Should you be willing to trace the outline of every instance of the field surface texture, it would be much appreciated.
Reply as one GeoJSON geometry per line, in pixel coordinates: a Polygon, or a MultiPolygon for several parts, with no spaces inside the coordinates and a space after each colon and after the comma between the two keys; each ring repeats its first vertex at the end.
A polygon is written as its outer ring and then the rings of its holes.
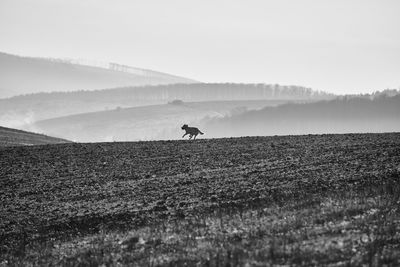
{"type": "Polygon", "coordinates": [[[115,266],[122,265],[145,266],[259,266],[271,265],[380,266],[400,266],[400,133],[383,134],[310,135],[306,136],[252,137],[187,141],[168,141],[127,143],[63,144],[26,147],[0,148],[0,266],[17,265],[115,266]]]}

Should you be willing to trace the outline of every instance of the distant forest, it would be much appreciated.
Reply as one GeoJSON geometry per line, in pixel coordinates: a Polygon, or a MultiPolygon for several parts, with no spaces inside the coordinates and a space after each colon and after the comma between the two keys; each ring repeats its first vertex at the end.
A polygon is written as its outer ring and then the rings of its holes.
{"type": "Polygon", "coordinates": [[[213,137],[234,136],[275,135],[308,134],[339,133],[378,132],[389,132],[400,131],[400,95],[396,95],[391,97],[386,94],[377,93],[375,96],[346,96],[327,101],[321,101],[305,104],[286,104],[276,107],[267,107],[260,110],[250,111],[221,118],[211,118],[203,121],[203,126],[208,132],[213,133],[213,137]]]}
{"type": "Polygon", "coordinates": [[[6,99],[7,102],[32,101],[56,101],[62,98],[66,100],[71,100],[112,101],[126,104],[133,103],[139,100],[155,101],[156,100],[164,101],[178,99],[185,101],[205,101],[228,100],[239,100],[282,99],[296,99],[325,98],[333,95],[320,91],[316,91],[305,87],[292,85],[266,84],[249,84],[227,83],[194,83],[192,84],[177,84],[150,86],[146,86],[124,87],[98,90],[65,92],[39,93],[22,95],[6,99]]]}

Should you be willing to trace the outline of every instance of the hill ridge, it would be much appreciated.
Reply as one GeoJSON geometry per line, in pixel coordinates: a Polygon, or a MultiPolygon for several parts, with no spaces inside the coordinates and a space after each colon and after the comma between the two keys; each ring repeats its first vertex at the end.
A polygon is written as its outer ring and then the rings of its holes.
{"type": "Polygon", "coordinates": [[[43,134],[37,133],[16,129],[0,126],[0,147],[27,145],[34,145],[53,144],[68,143],[72,142],[65,139],[53,137],[43,134]]]}
{"type": "Polygon", "coordinates": [[[0,77],[0,88],[2,88],[0,98],[7,98],[13,96],[30,93],[56,91],[66,91],[89,90],[127,86],[155,85],[160,84],[187,83],[192,83],[197,81],[163,72],[141,69],[109,62],[109,67],[104,67],[90,65],[76,64],[72,61],[35,57],[27,57],[0,52],[0,71],[2,74],[0,77]],[[131,69],[136,71],[122,71],[131,69]]]}

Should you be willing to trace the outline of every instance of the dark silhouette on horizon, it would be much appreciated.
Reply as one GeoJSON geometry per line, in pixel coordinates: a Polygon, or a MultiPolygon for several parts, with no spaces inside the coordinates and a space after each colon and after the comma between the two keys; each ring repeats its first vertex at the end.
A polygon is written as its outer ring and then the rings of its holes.
{"type": "Polygon", "coordinates": [[[190,127],[186,124],[184,124],[181,128],[181,129],[186,131],[186,133],[181,137],[183,138],[187,135],[189,134],[189,141],[194,135],[194,141],[199,133],[201,135],[205,134],[198,129],[199,128],[194,127],[190,127]]]}

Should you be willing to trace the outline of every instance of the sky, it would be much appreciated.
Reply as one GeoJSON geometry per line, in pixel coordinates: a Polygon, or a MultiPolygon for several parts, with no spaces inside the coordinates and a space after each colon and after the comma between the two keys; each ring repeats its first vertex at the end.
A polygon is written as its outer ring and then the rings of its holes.
{"type": "Polygon", "coordinates": [[[25,56],[85,59],[116,63],[165,72],[205,82],[265,83],[269,84],[298,85],[340,94],[367,93],[388,88],[400,88],[400,1],[394,0],[167,0],[0,0],[0,51],[25,56]]]}

